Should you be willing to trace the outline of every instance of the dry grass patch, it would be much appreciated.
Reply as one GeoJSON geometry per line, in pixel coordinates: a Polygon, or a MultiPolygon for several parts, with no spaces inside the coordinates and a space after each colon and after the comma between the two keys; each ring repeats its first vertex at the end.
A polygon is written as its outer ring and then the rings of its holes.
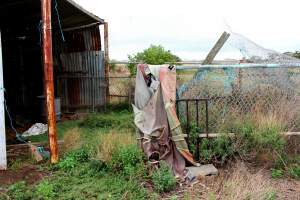
{"type": "Polygon", "coordinates": [[[243,163],[238,163],[229,179],[226,181],[220,191],[220,195],[218,195],[220,199],[236,200],[245,199],[254,199],[258,200],[263,199],[276,199],[276,194],[274,188],[272,188],[270,180],[265,178],[261,170],[255,173],[251,174],[243,163]]]}
{"type": "Polygon", "coordinates": [[[63,147],[63,152],[67,152],[72,150],[77,149],[82,145],[81,134],[80,129],[78,127],[70,129],[66,132],[63,138],[64,142],[63,147]]]}
{"type": "Polygon", "coordinates": [[[105,134],[99,134],[99,136],[95,139],[99,142],[96,147],[96,153],[95,158],[106,162],[110,161],[113,153],[116,149],[122,146],[136,143],[136,140],[134,136],[131,132],[122,132],[110,131],[109,133],[105,134]]]}

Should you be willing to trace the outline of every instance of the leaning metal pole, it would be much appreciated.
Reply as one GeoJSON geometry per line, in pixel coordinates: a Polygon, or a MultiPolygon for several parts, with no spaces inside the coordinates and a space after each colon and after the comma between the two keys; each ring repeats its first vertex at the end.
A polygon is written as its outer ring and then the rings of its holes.
{"type": "Polygon", "coordinates": [[[43,57],[44,79],[44,89],[45,89],[44,93],[46,100],[47,115],[48,123],[48,132],[50,151],[51,159],[51,163],[58,163],[58,155],[57,140],[56,129],[55,106],[54,102],[55,98],[54,91],[53,68],[52,40],[52,36],[51,13],[51,0],[41,0],[42,12],[42,23],[43,31],[42,29],[43,53],[43,57]]]}

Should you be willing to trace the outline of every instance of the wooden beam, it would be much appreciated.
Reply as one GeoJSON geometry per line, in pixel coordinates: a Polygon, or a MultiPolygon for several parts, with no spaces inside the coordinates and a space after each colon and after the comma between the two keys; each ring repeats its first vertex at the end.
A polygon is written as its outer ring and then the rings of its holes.
{"type": "Polygon", "coordinates": [[[106,22],[104,22],[104,50],[105,56],[104,61],[105,59],[105,73],[106,89],[106,100],[108,104],[109,102],[109,71],[110,70],[109,63],[109,45],[108,28],[108,23],[106,22]]]}
{"type": "Polygon", "coordinates": [[[209,53],[206,58],[203,62],[202,64],[204,65],[211,64],[212,64],[212,63],[214,59],[225,43],[228,39],[230,35],[229,33],[225,32],[223,32],[223,33],[219,39],[209,53]]]}
{"type": "MultiPolygon", "coordinates": [[[[30,145],[26,144],[16,144],[14,145],[7,145],[7,157],[12,159],[15,158],[22,156],[30,156],[32,153],[30,147],[30,145]]],[[[32,145],[37,146],[48,147],[48,142],[39,142],[35,143],[31,143],[32,145]]],[[[64,145],[64,141],[62,140],[60,140],[56,143],[58,143],[58,147],[62,149],[64,145]]]]}
{"type": "Polygon", "coordinates": [[[203,134],[199,134],[199,138],[215,138],[221,135],[229,135],[231,137],[235,135],[235,133],[212,133],[206,134],[208,133],[201,133],[203,134]]]}
{"type": "Polygon", "coordinates": [[[58,163],[58,149],[57,145],[56,124],[55,106],[54,99],[55,101],[54,86],[53,62],[52,41],[52,37],[51,14],[51,0],[42,0],[41,7],[42,5],[42,18],[43,28],[42,33],[43,31],[43,57],[44,75],[45,93],[44,91],[46,102],[47,113],[48,125],[48,133],[50,150],[51,158],[51,163],[58,163]]]}
{"type": "MultiPolygon", "coordinates": [[[[229,135],[230,137],[235,136],[236,133],[209,133],[208,136],[208,138],[214,138],[218,137],[222,135],[229,135]]],[[[281,135],[286,136],[300,136],[300,132],[282,132],[281,135]]],[[[199,138],[207,138],[207,134],[205,133],[201,133],[203,134],[199,134],[199,138]]]]}
{"type": "Polygon", "coordinates": [[[6,141],[5,122],[5,117],[4,98],[4,91],[3,72],[2,51],[1,34],[1,30],[0,33],[0,170],[6,170],[7,168],[7,164],[6,145],[6,141]]]}

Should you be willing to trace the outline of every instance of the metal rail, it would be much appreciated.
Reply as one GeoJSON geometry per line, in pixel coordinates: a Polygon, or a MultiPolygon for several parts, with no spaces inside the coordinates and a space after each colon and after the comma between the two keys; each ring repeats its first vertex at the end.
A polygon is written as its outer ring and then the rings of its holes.
{"type": "MultiPolygon", "coordinates": [[[[186,123],[186,131],[188,144],[190,144],[189,140],[190,136],[190,121],[189,108],[189,104],[190,102],[194,102],[196,105],[196,126],[199,127],[199,120],[203,119],[202,118],[200,115],[199,110],[200,105],[201,107],[201,103],[203,103],[205,108],[205,129],[204,134],[206,134],[207,139],[209,136],[209,116],[208,107],[209,101],[212,99],[208,98],[198,98],[194,99],[177,99],[176,102],[177,114],[179,114],[178,111],[180,101],[185,103],[186,123]]],[[[196,146],[196,154],[195,156],[198,160],[199,158],[200,146],[200,139],[201,138],[197,137],[196,146]]]]}

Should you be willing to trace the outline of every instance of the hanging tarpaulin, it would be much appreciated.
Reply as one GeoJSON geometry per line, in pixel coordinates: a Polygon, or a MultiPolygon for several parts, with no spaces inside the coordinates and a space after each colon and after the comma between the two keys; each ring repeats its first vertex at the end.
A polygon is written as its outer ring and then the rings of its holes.
{"type": "Polygon", "coordinates": [[[135,124],[137,128],[137,137],[142,147],[150,162],[156,163],[162,160],[166,161],[173,171],[176,176],[182,177],[186,175],[186,160],[190,163],[195,164],[192,156],[188,149],[187,144],[185,140],[185,136],[182,131],[180,125],[176,112],[175,106],[176,100],[176,68],[168,65],[155,66],[140,64],[137,68],[135,95],[135,105],[133,105],[135,116],[135,124]]]}

